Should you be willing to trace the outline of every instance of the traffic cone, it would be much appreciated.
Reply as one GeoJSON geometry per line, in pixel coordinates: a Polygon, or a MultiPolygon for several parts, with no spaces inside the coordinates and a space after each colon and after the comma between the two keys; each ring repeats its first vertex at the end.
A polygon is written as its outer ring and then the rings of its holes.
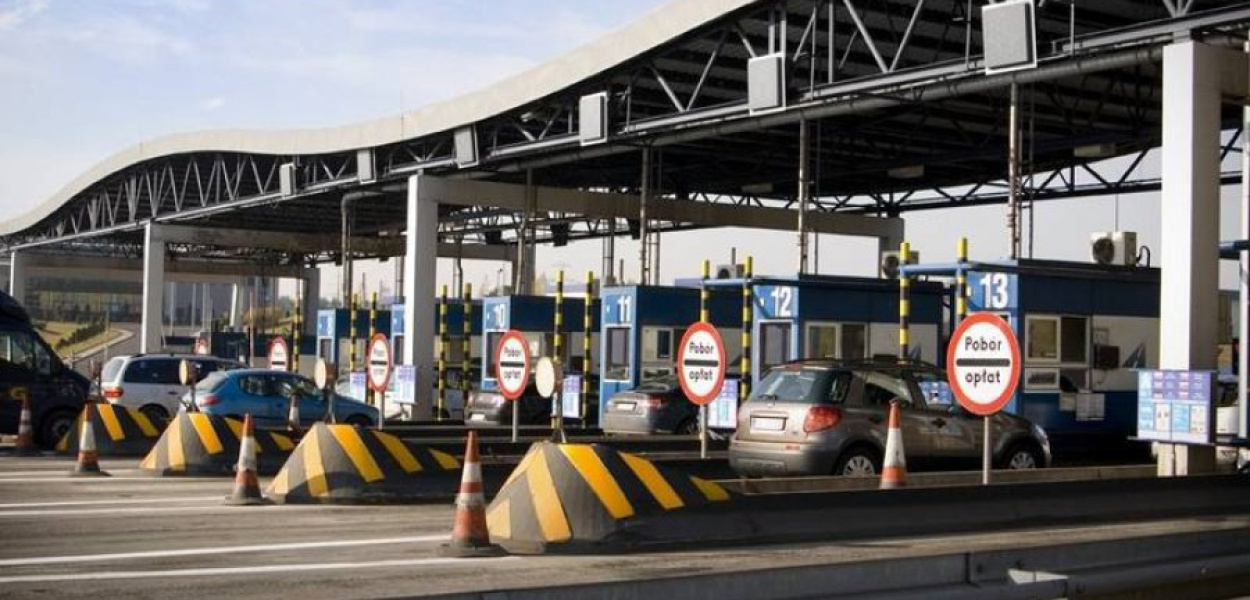
{"type": "Polygon", "coordinates": [[[20,395],[22,406],[19,421],[19,426],[17,438],[14,451],[14,455],[19,456],[37,456],[41,454],[35,443],[33,435],[31,405],[29,396],[25,390],[21,390],[20,395]]]}
{"type": "Polygon", "coordinates": [[[906,486],[906,471],[905,454],[901,429],[900,403],[894,400],[891,404],[888,424],[887,439],[880,489],[892,489],[906,486]]]}
{"type": "Polygon", "coordinates": [[[485,512],[486,504],[484,498],[476,432],[471,429],[468,434],[462,479],[456,501],[456,514],[450,542],[439,547],[438,555],[449,557],[479,557],[498,556],[505,553],[501,547],[490,543],[485,512]]]}
{"type": "Polygon", "coordinates": [[[69,475],[74,476],[108,476],[109,474],[101,470],[99,465],[92,419],[92,403],[87,403],[84,407],[80,431],[79,450],[76,465],[69,475]]]}
{"type": "Polygon", "coordinates": [[[233,493],[225,498],[225,505],[260,505],[270,503],[262,496],[257,477],[257,450],[252,417],[250,413],[245,415],[233,493]]]}
{"type": "Polygon", "coordinates": [[[287,428],[292,434],[297,435],[301,434],[300,421],[300,415],[298,405],[298,394],[292,394],[289,399],[289,406],[287,428]]]}

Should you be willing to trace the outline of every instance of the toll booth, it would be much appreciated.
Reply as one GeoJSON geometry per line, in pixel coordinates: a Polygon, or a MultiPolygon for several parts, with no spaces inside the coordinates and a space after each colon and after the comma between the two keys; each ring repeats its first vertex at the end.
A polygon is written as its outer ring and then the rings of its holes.
{"type": "Polygon", "coordinates": [[[1119,443],[1136,432],[1138,369],[1158,368],[1160,277],[1159,269],[1131,266],[1109,266],[1086,263],[1033,260],[1009,260],[997,262],[974,262],[946,265],[907,265],[903,272],[953,276],[962,269],[967,279],[970,312],[993,312],[1004,318],[1015,333],[1021,349],[1022,372],[1017,393],[1004,409],[1025,417],[1048,431],[1054,447],[1064,450],[1097,448],[1108,442],[1119,443]]]}
{"type": "MultiPolygon", "coordinates": [[[[194,336],[197,341],[201,340],[206,343],[209,350],[209,355],[231,360],[239,360],[245,363],[249,353],[248,348],[249,336],[246,332],[200,331],[194,336]]],[[[258,365],[267,364],[267,360],[269,345],[272,339],[281,335],[277,333],[257,333],[255,337],[255,344],[252,348],[250,355],[258,365]]],[[[305,337],[301,340],[300,354],[304,356],[313,355],[315,348],[315,340],[305,337]]],[[[289,345],[293,344],[293,336],[286,332],[282,334],[289,345]]],[[[293,345],[290,350],[294,353],[295,349],[293,345]]],[[[194,352],[194,344],[189,351],[194,352]]]]}
{"type": "MultiPolygon", "coordinates": [[[[752,311],[751,381],[758,381],[772,366],[802,358],[864,359],[882,355],[897,356],[899,352],[899,283],[893,279],[805,275],[795,278],[757,277],[749,280],[752,311]]],[[[914,282],[910,289],[909,357],[940,365],[943,357],[939,351],[946,289],[940,283],[914,282]]],[[[743,280],[710,280],[708,286],[742,289],[743,280]]]]}
{"type": "MultiPolygon", "coordinates": [[[[604,405],[615,393],[634,388],[643,381],[674,373],[677,347],[688,326],[700,319],[700,289],[687,287],[641,286],[606,287],[602,294],[601,309],[600,357],[599,415],[605,414],[604,405]]],[[[717,290],[709,296],[709,319],[721,334],[726,347],[727,371],[735,377],[740,363],[742,310],[740,294],[725,290],[717,290]]]]}
{"type": "MultiPolygon", "coordinates": [[[[322,358],[344,370],[348,368],[350,333],[349,309],[324,309],[317,312],[316,358],[322,358]]],[[[358,368],[363,368],[365,354],[370,332],[369,319],[370,311],[366,309],[357,309],[355,317],[358,368]]],[[[390,336],[392,331],[392,316],[390,310],[377,310],[375,331],[390,336]]]]}
{"type": "MultiPolygon", "coordinates": [[[[481,355],[483,363],[480,390],[497,391],[494,362],[494,350],[505,332],[511,329],[521,332],[529,344],[531,357],[551,356],[554,344],[555,298],[544,296],[510,295],[483,298],[482,308],[482,332],[481,355]]],[[[583,330],[585,299],[577,297],[565,297],[562,304],[562,361],[567,372],[582,372],[583,330]]],[[[599,299],[593,299],[591,307],[591,365],[597,364],[595,353],[598,348],[598,331],[599,299]]]]}
{"type": "MultiPolygon", "coordinates": [[[[465,318],[464,303],[461,298],[449,298],[447,302],[446,321],[448,340],[448,354],[445,360],[449,374],[448,389],[459,389],[459,379],[465,375],[461,373],[464,355],[464,347],[463,343],[465,318]]],[[[470,307],[470,363],[475,370],[480,368],[481,361],[482,305],[481,300],[472,300],[470,307]]],[[[390,331],[395,333],[389,337],[393,356],[398,364],[403,362],[403,346],[406,305],[397,303],[390,308],[390,331]]],[[[439,335],[439,313],[437,304],[433,315],[434,325],[432,342],[434,346],[434,357],[438,357],[439,335]]],[[[478,377],[474,376],[472,380],[477,381],[478,377]]]]}

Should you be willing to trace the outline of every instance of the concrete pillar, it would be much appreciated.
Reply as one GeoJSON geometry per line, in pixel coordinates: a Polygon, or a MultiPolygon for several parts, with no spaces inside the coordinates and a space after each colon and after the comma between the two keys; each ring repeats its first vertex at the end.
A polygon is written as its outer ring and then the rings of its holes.
{"type": "Polygon", "coordinates": [[[9,294],[20,304],[25,305],[25,294],[26,272],[25,265],[26,257],[21,253],[15,251],[10,254],[10,273],[9,294]]]}
{"type": "Polygon", "coordinates": [[[160,226],[150,222],[146,225],[145,234],[143,269],[143,300],[140,333],[140,352],[146,353],[159,351],[162,347],[161,320],[165,286],[165,242],[160,236],[160,226]]]}
{"type": "Polygon", "coordinates": [[[415,366],[416,390],[414,413],[419,420],[432,416],[431,393],[433,386],[434,354],[432,340],[434,335],[435,287],[436,283],[438,208],[436,199],[421,197],[421,175],[413,175],[408,181],[406,248],[404,282],[407,317],[404,321],[403,363],[415,366]]]}
{"type": "MultiPolygon", "coordinates": [[[[1220,119],[1221,97],[1220,52],[1216,48],[1193,42],[1170,45],[1164,50],[1162,191],[1161,208],[1161,245],[1160,368],[1190,370],[1216,369],[1217,323],[1220,168],[1220,119]]],[[[1163,444],[1158,458],[1159,475],[1182,475],[1206,471],[1214,467],[1214,448],[1163,444]]]]}
{"type": "Polygon", "coordinates": [[[304,285],[302,311],[303,315],[303,334],[311,338],[316,336],[316,325],[317,311],[319,307],[320,283],[320,270],[314,267],[306,270],[302,281],[304,285]]]}

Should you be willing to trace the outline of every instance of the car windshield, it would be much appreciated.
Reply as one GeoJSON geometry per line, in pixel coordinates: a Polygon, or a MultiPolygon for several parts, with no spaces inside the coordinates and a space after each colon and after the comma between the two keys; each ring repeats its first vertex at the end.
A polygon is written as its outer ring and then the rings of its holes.
{"type": "Polygon", "coordinates": [[[851,379],[847,371],[835,371],[822,367],[779,367],[771,370],[758,385],[751,395],[750,400],[780,401],[811,404],[829,402],[841,402],[851,379]]]}
{"type": "Polygon", "coordinates": [[[198,382],[195,387],[197,392],[211,393],[219,389],[227,381],[227,376],[225,372],[221,371],[216,371],[209,374],[198,382]]]}
{"type": "Polygon", "coordinates": [[[676,389],[679,385],[676,375],[671,375],[648,380],[643,382],[635,388],[636,391],[651,392],[661,392],[676,389]]]}

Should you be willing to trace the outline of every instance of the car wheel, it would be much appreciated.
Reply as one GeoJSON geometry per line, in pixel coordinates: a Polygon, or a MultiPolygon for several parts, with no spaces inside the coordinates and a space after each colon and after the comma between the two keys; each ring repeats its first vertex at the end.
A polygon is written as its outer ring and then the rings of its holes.
{"type": "Polygon", "coordinates": [[[350,415],[345,421],[347,424],[363,428],[369,428],[373,426],[373,421],[367,417],[360,415],[350,415]]]}
{"type": "Polygon", "coordinates": [[[38,442],[41,447],[51,449],[64,437],[74,429],[78,416],[77,412],[66,410],[55,410],[44,415],[38,433],[38,442]]]}
{"type": "Polygon", "coordinates": [[[855,447],[844,452],[835,465],[834,474],[840,476],[855,476],[868,477],[880,475],[881,470],[881,459],[875,451],[866,447],[855,447]]]}
{"type": "Polygon", "coordinates": [[[168,420],[169,416],[168,412],[163,407],[155,405],[148,405],[140,408],[139,411],[151,421],[155,426],[159,427],[168,420]]]}
{"type": "Polygon", "coordinates": [[[1028,470],[1041,468],[1043,464],[1043,460],[1039,451],[1031,444],[1022,443],[1014,445],[1005,453],[1001,462],[1001,467],[1010,470],[1028,470]]]}
{"type": "Polygon", "coordinates": [[[676,429],[676,433],[688,435],[697,435],[699,432],[699,426],[696,418],[687,418],[680,423],[676,429]]]}

